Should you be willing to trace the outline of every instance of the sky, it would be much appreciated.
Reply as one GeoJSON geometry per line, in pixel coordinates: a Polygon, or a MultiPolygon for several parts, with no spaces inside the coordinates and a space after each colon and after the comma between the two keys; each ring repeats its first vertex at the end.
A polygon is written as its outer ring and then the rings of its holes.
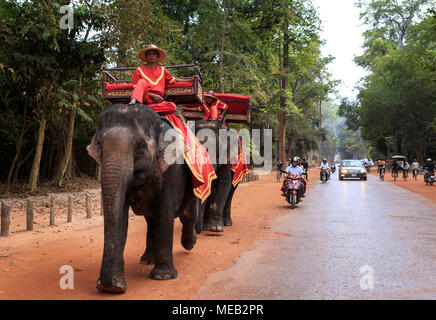
{"type": "Polygon", "coordinates": [[[338,88],[338,92],[341,97],[347,97],[355,100],[358,90],[354,89],[359,79],[365,75],[365,71],[354,63],[354,57],[362,54],[363,37],[364,27],[359,19],[359,9],[354,6],[354,0],[314,0],[315,7],[318,7],[318,11],[322,24],[323,31],[321,33],[321,38],[327,42],[322,49],[323,56],[331,55],[336,58],[330,65],[328,69],[331,74],[333,79],[342,81],[338,88]]]}

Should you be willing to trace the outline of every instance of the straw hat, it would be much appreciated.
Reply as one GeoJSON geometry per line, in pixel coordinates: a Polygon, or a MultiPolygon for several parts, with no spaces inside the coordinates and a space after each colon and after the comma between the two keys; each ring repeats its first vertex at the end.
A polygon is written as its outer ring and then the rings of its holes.
{"type": "Polygon", "coordinates": [[[218,100],[218,99],[215,95],[214,91],[211,90],[204,94],[205,97],[210,97],[215,99],[218,100]]]}
{"type": "Polygon", "coordinates": [[[159,57],[158,61],[160,62],[164,60],[166,57],[166,52],[162,49],[153,44],[149,44],[142,50],[138,53],[138,56],[142,61],[147,62],[146,57],[146,53],[151,50],[154,50],[158,52],[159,53],[159,57]]]}

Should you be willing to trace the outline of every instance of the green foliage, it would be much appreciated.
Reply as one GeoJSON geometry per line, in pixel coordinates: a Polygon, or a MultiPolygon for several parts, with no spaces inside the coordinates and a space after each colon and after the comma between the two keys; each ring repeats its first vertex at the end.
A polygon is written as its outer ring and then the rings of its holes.
{"type": "Polygon", "coordinates": [[[421,162],[425,157],[433,155],[436,150],[436,136],[433,126],[436,115],[436,27],[434,10],[422,11],[423,6],[432,1],[416,0],[402,1],[400,5],[396,1],[378,0],[359,1],[359,5],[366,10],[361,14],[369,28],[365,35],[365,53],[355,59],[358,64],[368,69],[369,75],[364,78],[357,101],[343,101],[339,109],[339,114],[346,117],[346,125],[352,130],[361,130],[362,136],[371,146],[371,153],[379,156],[397,153],[404,154],[410,158],[415,157],[421,162]]]}

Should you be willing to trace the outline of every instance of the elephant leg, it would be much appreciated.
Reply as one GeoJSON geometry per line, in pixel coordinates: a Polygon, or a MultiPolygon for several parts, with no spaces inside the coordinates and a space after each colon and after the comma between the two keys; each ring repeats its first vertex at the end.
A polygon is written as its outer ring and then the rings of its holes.
{"type": "Polygon", "coordinates": [[[153,245],[155,260],[155,265],[149,276],[156,280],[169,280],[177,277],[177,271],[173,264],[173,253],[172,255],[173,243],[174,214],[171,214],[173,208],[168,204],[172,201],[168,201],[167,203],[161,203],[161,209],[157,218],[156,221],[154,236],[155,241],[153,245]]]}
{"type": "Polygon", "coordinates": [[[127,236],[128,224],[128,205],[125,205],[124,211],[121,220],[121,224],[120,243],[117,254],[111,259],[106,258],[105,254],[103,254],[103,261],[101,267],[99,280],[98,278],[97,283],[97,288],[102,291],[106,292],[117,293],[123,293],[127,290],[127,285],[125,280],[124,269],[124,263],[123,254],[125,246],[127,236]]]}
{"type": "Polygon", "coordinates": [[[146,249],[144,253],[141,257],[140,262],[142,264],[146,264],[146,265],[155,263],[155,259],[153,247],[154,239],[154,233],[155,223],[152,217],[146,216],[145,219],[147,223],[146,249]]]}
{"type": "Polygon", "coordinates": [[[225,204],[226,204],[231,185],[231,173],[230,168],[225,168],[218,174],[219,178],[218,179],[216,193],[213,199],[211,199],[210,205],[207,209],[205,216],[204,222],[203,229],[207,231],[218,232],[223,232],[224,230],[223,212],[225,204]]]}
{"type": "Polygon", "coordinates": [[[231,208],[232,200],[236,187],[235,188],[232,184],[226,203],[223,213],[224,225],[227,226],[232,226],[231,212],[231,208]]]}
{"type": "Polygon", "coordinates": [[[200,200],[195,199],[180,217],[180,221],[182,222],[183,226],[182,230],[181,243],[183,247],[187,250],[191,250],[194,246],[196,242],[197,237],[195,227],[196,222],[200,205],[200,200]]]}
{"type": "Polygon", "coordinates": [[[205,208],[207,201],[206,201],[203,203],[201,203],[201,200],[197,199],[194,201],[198,201],[198,213],[195,225],[195,229],[197,234],[199,234],[204,230],[203,227],[203,221],[205,212],[205,208]]]}

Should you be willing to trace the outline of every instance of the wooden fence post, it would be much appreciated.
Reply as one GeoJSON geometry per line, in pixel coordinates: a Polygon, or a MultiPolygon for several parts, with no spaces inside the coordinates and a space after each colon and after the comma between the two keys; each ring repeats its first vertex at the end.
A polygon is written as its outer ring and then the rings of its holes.
{"type": "Polygon", "coordinates": [[[26,200],[27,207],[26,214],[26,226],[27,231],[32,231],[33,229],[33,216],[34,218],[33,211],[33,199],[29,197],[26,200]]]}
{"type": "Polygon", "coordinates": [[[50,199],[50,221],[49,225],[51,226],[54,226],[55,224],[55,200],[53,196],[51,196],[50,199]]]}
{"type": "Polygon", "coordinates": [[[87,193],[86,194],[86,208],[87,218],[91,218],[92,216],[92,210],[91,206],[92,202],[91,195],[87,193]]]}
{"type": "Polygon", "coordinates": [[[73,197],[70,193],[68,196],[68,205],[67,218],[67,222],[72,222],[72,215],[73,201],[73,197]]]}
{"type": "Polygon", "coordinates": [[[10,219],[10,215],[11,207],[4,202],[2,200],[1,213],[1,231],[0,236],[7,236],[9,235],[10,219]]]}
{"type": "Polygon", "coordinates": [[[101,214],[103,217],[104,213],[103,198],[103,196],[102,191],[100,192],[101,198],[100,200],[101,204],[101,214]]]}

